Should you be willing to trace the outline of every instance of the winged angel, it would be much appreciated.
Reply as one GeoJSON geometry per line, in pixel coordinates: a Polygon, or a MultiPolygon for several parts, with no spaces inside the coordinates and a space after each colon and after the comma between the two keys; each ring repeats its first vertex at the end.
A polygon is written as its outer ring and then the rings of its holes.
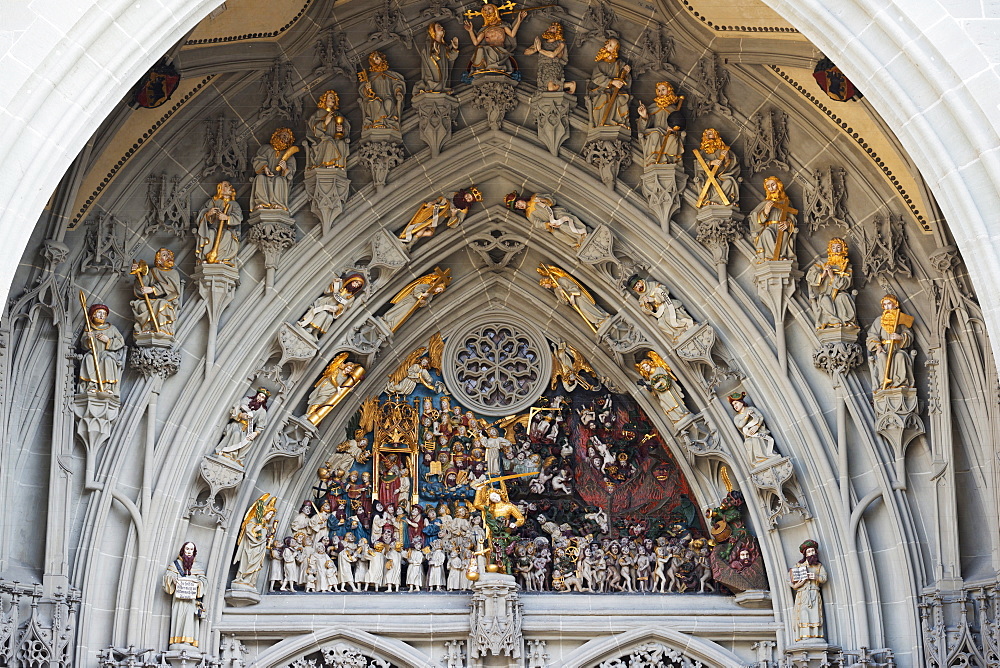
{"type": "Polygon", "coordinates": [[[356,363],[347,361],[348,352],[340,352],[328,365],[323,374],[315,384],[313,390],[307,400],[308,408],[306,416],[309,421],[317,426],[332,410],[345,397],[358,385],[365,376],[365,368],[356,363]]]}
{"type": "Polygon", "coordinates": [[[427,346],[421,346],[410,353],[405,360],[390,376],[385,391],[390,394],[409,395],[415,390],[418,384],[422,385],[433,392],[443,392],[445,387],[442,381],[435,381],[431,374],[431,369],[441,373],[442,359],[444,343],[439,331],[432,336],[427,346]]]}
{"type": "Polygon", "coordinates": [[[275,518],[277,498],[265,492],[248,510],[241,525],[237,541],[238,547],[233,563],[238,564],[237,573],[234,583],[250,588],[255,588],[259,574],[263,567],[265,556],[274,537],[277,526],[275,518]]]}
{"type": "Polygon", "coordinates": [[[563,341],[558,344],[554,345],[552,353],[553,369],[550,389],[555,390],[560,380],[565,391],[571,392],[580,386],[587,390],[597,390],[600,386],[600,382],[590,383],[582,374],[586,373],[596,379],[598,376],[584,356],[574,347],[563,341]]]}
{"type": "Polygon", "coordinates": [[[396,332],[417,309],[426,306],[433,297],[443,292],[451,282],[451,270],[435,267],[434,271],[416,279],[402,289],[391,301],[392,307],[382,316],[382,320],[392,332],[396,332]]]}

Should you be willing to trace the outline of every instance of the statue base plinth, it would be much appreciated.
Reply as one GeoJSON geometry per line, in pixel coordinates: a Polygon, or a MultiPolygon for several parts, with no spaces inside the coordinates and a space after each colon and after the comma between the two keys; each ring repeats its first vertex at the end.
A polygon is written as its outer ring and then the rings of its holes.
{"type": "Polygon", "coordinates": [[[632,138],[628,127],[622,126],[609,126],[590,127],[587,136],[586,142],[597,141],[603,141],[612,142],[618,140],[628,141],[632,138]]]}
{"type": "Polygon", "coordinates": [[[235,607],[243,607],[260,604],[261,597],[256,588],[242,583],[232,582],[230,589],[225,590],[225,599],[228,605],[235,607]]]}
{"type": "Polygon", "coordinates": [[[320,220],[323,235],[327,236],[331,232],[335,219],[342,213],[344,205],[350,194],[350,181],[346,176],[345,169],[329,167],[306,170],[304,176],[305,191],[310,201],[310,207],[313,214],[320,220]]]}
{"type": "Polygon", "coordinates": [[[88,455],[105,443],[109,437],[111,426],[119,415],[121,403],[119,397],[106,392],[96,392],[92,393],[83,393],[75,395],[73,402],[73,413],[78,418],[77,433],[85,445],[88,455]]]}
{"type": "Polygon", "coordinates": [[[361,141],[386,142],[397,144],[402,143],[402,134],[400,129],[396,128],[362,128],[361,141]]]}
{"type": "Polygon", "coordinates": [[[173,334],[165,332],[143,332],[134,335],[134,341],[137,346],[152,347],[169,348],[173,346],[174,338],[173,334]]]}
{"type": "Polygon", "coordinates": [[[857,342],[858,336],[860,332],[860,328],[855,325],[840,325],[816,329],[816,335],[820,342],[824,344],[831,343],[850,343],[857,342]]]}
{"type": "Polygon", "coordinates": [[[418,122],[420,138],[430,149],[432,159],[438,156],[444,143],[450,139],[460,103],[458,98],[446,93],[425,91],[412,95],[412,107],[418,111],[418,122]]]}
{"type": "Polygon", "coordinates": [[[746,590],[746,591],[736,594],[734,600],[736,604],[742,607],[752,609],[768,609],[772,607],[772,599],[769,591],[765,590],[746,590]]]}
{"type": "Polygon", "coordinates": [[[294,220],[286,209],[272,208],[257,208],[250,213],[247,220],[250,227],[266,224],[281,224],[290,226],[294,226],[294,220]]]}
{"type": "Polygon", "coordinates": [[[199,649],[191,645],[185,644],[171,644],[169,650],[163,654],[163,658],[166,663],[173,668],[197,668],[201,663],[203,656],[199,649]]]}

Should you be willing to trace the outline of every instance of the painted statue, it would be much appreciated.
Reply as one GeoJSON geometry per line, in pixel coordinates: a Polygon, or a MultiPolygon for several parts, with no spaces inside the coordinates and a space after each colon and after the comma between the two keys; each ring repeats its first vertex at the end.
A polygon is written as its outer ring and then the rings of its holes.
{"type": "Polygon", "coordinates": [[[913,316],[904,313],[900,310],[898,297],[887,293],[881,300],[882,313],[880,318],[872,323],[867,333],[866,344],[871,354],[870,359],[873,390],[914,387],[913,358],[908,349],[913,343],[913,316]]]}
{"type": "Polygon", "coordinates": [[[215,196],[207,200],[199,212],[198,217],[196,256],[199,262],[210,264],[219,263],[235,267],[235,260],[239,250],[239,229],[243,219],[243,212],[236,199],[236,192],[229,180],[218,183],[215,196]]]}
{"type": "Polygon", "coordinates": [[[577,217],[572,215],[565,209],[556,205],[554,198],[550,194],[537,193],[527,197],[520,195],[515,191],[505,196],[504,203],[509,209],[523,213],[534,229],[546,230],[558,239],[574,248],[578,248],[586,238],[588,232],[586,227],[577,217]]]}
{"type": "Polygon", "coordinates": [[[272,546],[277,524],[275,519],[276,511],[276,498],[266,493],[251,505],[245,516],[237,538],[237,549],[233,563],[237,565],[237,573],[232,583],[251,588],[256,588],[258,577],[264,566],[264,561],[272,546]]]}
{"type": "Polygon", "coordinates": [[[356,297],[365,286],[366,282],[364,276],[358,273],[351,273],[334,279],[320,297],[315,300],[309,309],[296,324],[300,328],[309,333],[317,340],[328,331],[335,321],[353,305],[356,297]]]}
{"type": "Polygon", "coordinates": [[[631,97],[629,90],[631,83],[631,66],[619,57],[620,42],[613,38],[607,40],[597,53],[587,93],[587,106],[591,128],[614,126],[629,128],[629,104],[631,97]]]}
{"type": "Polygon", "coordinates": [[[434,235],[438,227],[442,224],[452,227],[459,225],[466,217],[473,203],[482,201],[484,195],[474,186],[467,189],[462,189],[454,193],[450,201],[443,195],[434,200],[423,203],[403,229],[398,236],[405,245],[423,238],[428,238],[434,235]]]}
{"type": "Polygon", "coordinates": [[[244,397],[238,406],[234,407],[230,415],[230,421],[225,427],[219,443],[215,449],[215,454],[228,457],[238,463],[242,464],[242,457],[245,451],[263,430],[267,423],[267,401],[271,393],[266,388],[260,387],[254,394],[244,397]]]}
{"type": "Polygon", "coordinates": [[[576,81],[566,82],[564,69],[568,62],[568,50],[564,37],[562,24],[556,21],[551,23],[549,27],[539,36],[534,39],[533,44],[524,51],[525,55],[537,55],[537,87],[539,91],[554,92],[564,91],[571,94],[575,93],[576,87],[576,81]]]}
{"type": "Polygon", "coordinates": [[[857,326],[855,301],[851,289],[853,273],[848,254],[848,246],[844,239],[837,237],[828,242],[826,260],[815,263],[807,272],[806,279],[809,289],[815,327],[818,330],[832,327],[857,326]]]}
{"type": "Polygon", "coordinates": [[[672,297],[664,284],[648,279],[642,279],[635,275],[628,280],[628,286],[639,298],[639,306],[650,315],[656,318],[659,328],[677,338],[695,326],[695,321],[688,313],[680,301],[672,297]]]}
{"type": "Polygon", "coordinates": [[[636,369],[643,378],[648,389],[656,396],[661,409],[666,417],[675,424],[690,415],[690,411],[686,407],[684,403],[684,393],[669,365],[655,351],[649,351],[646,356],[635,365],[636,369]]]}
{"type": "Polygon", "coordinates": [[[489,560],[487,570],[495,566],[502,572],[512,574],[512,565],[506,549],[515,540],[511,531],[525,524],[525,517],[517,506],[510,502],[503,479],[490,479],[488,483],[480,483],[477,489],[472,503],[473,507],[480,511],[486,531],[486,547],[489,560]],[[492,483],[497,480],[501,483],[499,487],[494,487],[492,483]]]}
{"type": "Polygon", "coordinates": [[[436,267],[434,271],[413,281],[396,294],[391,301],[392,306],[382,316],[382,320],[392,332],[396,332],[417,309],[424,307],[436,296],[444,292],[451,281],[451,270],[436,267]]]}
{"type": "Polygon", "coordinates": [[[406,396],[412,394],[419,384],[432,392],[443,392],[445,388],[443,381],[436,381],[431,374],[432,369],[437,370],[440,374],[444,344],[439,331],[431,337],[428,347],[419,347],[410,353],[402,363],[390,376],[385,389],[386,393],[406,396]]]}
{"type": "Polygon", "coordinates": [[[401,74],[390,70],[386,55],[379,51],[373,51],[368,57],[369,67],[358,75],[360,80],[359,97],[364,119],[364,129],[374,129],[401,130],[401,123],[405,82],[401,74]]]}
{"type": "Polygon", "coordinates": [[[777,177],[771,176],[764,179],[764,200],[753,209],[747,218],[752,230],[757,230],[754,242],[757,263],[781,260],[795,260],[795,238],[798,231],[795,224],[795,215],[799,211],[790,206],[790,200],[786,193],[782,181],[777,177]]]}
{"type": "Polygon", "coordinates": [[[807,540],[800,545],[799,550],[803,557],[789,571],[790,586],[795,592],[792,619],[796,642],[822,642],[825,638],[822,592],[822,587],[828,580],[826,569],[819,559],[817,541],[807,540]]]}
{"type": "Polygon", "coordinates": [[[645,166],[661,164],[679,164],[684,150],[684,145],[686,122],[681,109],[686,97],[677,95],[671,83],[664,81],[656,83],[654,100],[649,106],[640,103],[637,109],[638,117],[638,132],[643,151],[645,166]]]}
{"type": "Polygon", "coordinates": [[[181,281],[179,272],[174,268],[174,253],[166,248],[160,248],[156,254],[152,269],[143,261],[133,261],[130,273],[135,276],[134,293],[136,298],[129,303],[135,320],[133,333],[138,334],[154,332],[170,335],[174,334],[174,323],[177,313],[177,307],[181,292],[181,281]]]}
{"type": "Polygon", "coordinates": [[[250,193],[251,211],[259,209],[273,209],[287,211],[292,180],[297,164],[293,154],[300,150],[295,144],[294,133],[288,128],[278,128],[272,134],[268,144],[262,145],[253,158],[252,165],[254,172],[250,193]]]}
{"type": "Polygon", "coordinates": [[[115,326],[106,321],[110,309],[106,305],[98,303],[87,307],[81,290],[81,301],[84,307],[85,319],[85,326],[78,341],[79,348],[84,351],[81,359],[79,375],[79,391],[89,393],[104,393],[116,396],[120,394],[120,382],[124,364],[125,342],[123,335],[115,326]]]}
{"type": "Polygon", "coordinates": [[[511,57],[516,45],[516,36],[522,22],[527,15],[525,11],[520,12],[511,26],[501,20],[500,10],[497,6],[487,2],[482,7],[480,12],[466,11],[466,19],[463,24],[470,37],[474,48],[468,71],[471,76],[486,74],[498,74],[512,76],[515,72],[515,65],[511,57]],[[477,33],[470,18],[476,15],[481,15],[483,19],[483,26],[477,33]]]}
{"type": "Polygon", "coordinates": [[[696,158],[695,179],[700,191],[696,206],[716,205],[735,206],[739,200],[740,165],[736,155],[732,151],[731,147],[724,142],[716,129],[708,128],[703,131],[700,147],[693,152],[696,158]]]}
{"type": "Polygon", "coordinates": [[[772,460],[781,456],[775,451],[775,443],[765,422],[763,414],[755,407],[748,405],[745,400],[746,392],[739,392],[729,396],[728,399],[734,412],[733,421],[743,436],[749,465],[753,468],[772,460]]]}
{"type": "Polygon", "coordinates": [[[537,270],[542,277],[538,283],[541,287],[553,290],[559,300],[571,306],[584,320],[595,333],[610,316],[606,311],[596,304],[595,300],[583,286],[562,269],[553,265],[540,264],[537,270]]]}
{"type": "Polygon", "coordinates": [[[314,384],[314,388],[307,399],[308,410],[306,416],[311,423],[318,426],[337,404],[341,401],[364,379],[365,369],[359,364],[347,361],[348,353],[343,351],[331,361],[318,381],[314,384]]]}
{"type": "Polygon", "coordinates": [[[317,169],[331,169],[346,170],[349,149],[351,124],[339,111],[339,96],[335,90],[327,90],[319,98],[316,110],[307,122],[307,137],[302,141],[306,149],[306,170],[317,169]]]}
{"type": "Polygon", "coordinates": [[[170,650],[190,650],[199,648],[200,622],[205,613],[202,602],[207,586],[207,580],[205,572],[201,565],[196,562],[197,548],[193,542],[184,542],[177,556],[168,566],[162,582],[163,591],[171,597],[170,632],[168,643],[170,650]]]}
{"type": "Polygon", "coordinates": [[[441,23],[434,21],[427,26],[427,38],[424,46],[419,51],[421,63],[421,78],[413,87],[413,94],[425,92],[444,93],[450,93],[451,70],[459,52],[459,44],[458,37],[453,37],[450,42],[446,41],[445,30],[441,23]]]}

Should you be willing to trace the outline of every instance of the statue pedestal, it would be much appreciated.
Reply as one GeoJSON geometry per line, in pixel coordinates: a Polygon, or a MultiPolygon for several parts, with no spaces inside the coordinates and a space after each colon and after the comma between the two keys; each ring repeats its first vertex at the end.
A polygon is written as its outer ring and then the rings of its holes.
{"type": "Polygon", "coordinates": [[[400,128],[363,128],[361,134],[361,141],[381,142],[398,143],[402,143],[402,133],[400,128]]]}
{"type": "Polygon", "coordinates": [[[773,260],[754,263],[754,279],[759,297],[772,314],[774,321],[776,340],[776,355],[783,371],[787,371],[787,360],[784,325],[784,319],[789,301],[795,290],[795,283],[802,273],[795,269],[795,262],[791,260],[773,260]]]}
{"type": "Polygon", "coordinates": [[[368,140],[361,143],[358,150],[359,159],[365,164],[370,172],[375,192],[379,193],[387,182],[389,171],[394,167],[402,163],[404,159],[403,146],[401,141],[384,141],[368,140]]]}
{"type": "Polygon", "coordinates": [[[442,145],[451,138],[452,130],[459,108],[459,99],[444,92],[430,92],[426,91],[413,95],[412,100],[412,106],[417,112],[420,138],[430,149],[432,159],[439,155],[442,145]]]}
{"type": "Polygon", "coordinates": [[[860,329],[857,325],[843,325],[816,329],[816,335],[822,345],[813,353],[813,361],[816,368],[823,370],[832,375],[837,373],[845,374],[862,362],[864,358],[861,347],[857,341],[860,329]]]}
{"type": "Polygon", "coordinates": [[[620,261],[614,254],[614,244],[615,238],[613,233],[607,225],[601,224],[585,237],[576,254],[577,258],[589,265],[594,265],[608,262],[616,264],[620,261]]]}
{"type": "Polygon", "coordinates": [[[515,91],[516,81],[512,78],[500,73],[474,74],[471,81],[475,94],[473,106],[486,112],[489,125],[495,131],[500,130],[506,113],[516,108],[518,103],[515,91]]]}
{"type": "Polygon", "coordinates": [[[799,513],[804,519],[809,519],[810,515],[806,510],[802,502],[803,496],[796,480],[794,468],[789,457],[776,457],[754,467],[750,473],[750,480],[765,501],[765,508],[768,512],[769,526],[772,530],[776,525],[777,517],[794,511],[799,513]],[[786,492],[791,491],[791,499],[786,492]]]}
{"type": "Polygon", "coordinates": [[[239,273],[236,267],[221,263],[211,263],[201,262],[196,267],[194,276],[198,283],[199,294],[206,304],[206,312],[209,324],[208,339],[206,358],[207,368],[214,365],[217,336],[217,325],[222,312],[234,298],[236,287],[239,281],[239,273]]]}
{"type": "Polygon", "coordinates": [[[794,642],[785,649],[783,666],[790,668],[819,668],[834,665],[832,661],[840,652],[839,648],[831,646],[821,639],[794,642]]]}
{"type": "Polygon", "coordinates": [[[230,588],[225,591],[225,599],[228,605],[235,607],[244,607],[259,604],[261,600],[261,596],[258,592],[256,588],[242,583],[233,582],[230,588]]]}
{"type": "Polygon", "coordinates": [[[581,153],[589,164],[597,168],[602,182],[609,188],[614,189],[617,177],[621,170],[626,168],[632,163],[631,146],[631,136],[628,128],[621,126],[601,126],[588,129],[587,139],[581,153]]]}
{"type": "Polygon", "coordinates": [[[225,509],[225,503],[220,506],[216,504],[216,496],[224,490],[238,487],[245,477],[245,470],[243,466],[234,460],[224,456],[212,453],[204,456],[200,466],[201,476],[209,486],[209,495],[204,502],[193,501],[188,510],[188,516],[198,513],[215,517],[218,524],[222,525],[228,522],[231,513],[225,509]]]}
{"type": "Polygon", "coordinates": [[[274,274],[278,261],[285,250],[295,244],[295,233],[294,220],[286,210],[257,208],[248,217],[250,228],[247,238],[249,242],[254,244],[264,254],[265,268],[265,289],[269,291],[273,290],[274,274]]]}
{"type": "Polygon", "coordinates": [[[181,360],[179,351],[169,348],[137,345],[130,350],[129,357],[129,366],[147,378],[155,375],[162,379],[172,376],[178,371],[181,360]]]}
{"type": "Polygon", "coordinates": [[[296,325],[284,322],[280,326],[277,335],[276,342],[280,357],[276,365],[278,369],[288,363],[293,364],[293,374],[306,362],[314,358],[318,350],[318,344],[312,335],[296,325]]]}
{"type": "Polygon", "coordinates": [[[173,668],[198,668],[201,664],[204,655],[195,647],[188,645],[170,645],[171,649],[163,654],[163,658],[166,663],[173,668]]]}
{"type": "Polygon", "coordinates": [[[119,397],[106,392],[84,393],[75,395],[72,407],[73,412],[77,419],[77,433],[84,445],[86,453],[86,486],[94,482],[94,469],[97,450],[109,439],[111,427],[119,415],[121,403],[119,397]]]}
{"type": "Polygon", "coordinates": [[[708,205],[698,208],[697,219],[697,241],[711,250],[713,255],[713,260],[716,266],[718,283],[724,292],[728,290],[727,268],[730,246],[741,234],[741,226],[744,216],[736,206],[708,205]]]}
{"type": "Polygon", "coordinates": [[[350,194],[350,181],[346,176],[345,170],[337,168],[316,168],[305,171],[304,180],[305,190],[310,202],[311,211],[320,219],[323,237],[328,236],[332,230],[333,222],[342,213],[344,205],[350,194]]]}
{"type": "Polygon", "coordinates": [[[560,147],[570,135],[569,117],[571,109],[576,105],[576,97],[561,91],[550,92],[544,91],[539,91],[532,96],[529,102],[531,113],[535,120],[538,137],[554,157],[558,157],[560,147]]]}
{"type": "Polygon", "coordinates": [[[770,609],[772,606],[772,599],[769,591],[765,590],[752,589],[741,592],[735,595],[734,601],[742,607],[752,609],[770,609]]]}
{"type": "Polygon", "coordinates": [[[270,461],[273,457],[282,457],[296,460],[296,468],[301,467],[304,462],[309,447],[318,434],[317,427],[304,416],[289,415],[285,421],[276,437],[270,445],[267,456],[266,461],[270,461]]]}
{"type": "Polygon", "coordinates": [[[689,329],[674,341],[674,350],[678,357],[692,363],[701,363],[711,367],[716,366],[711,355],[716,339],[716,334],[713,327],[707,323],[699,323],[689,329]]]}
{"type": "Polygon", "coordinates": [[[174,338],[173,334],[164,332],[157,332],[144,332],[134,335],[134,341],[137,346],[149,347],[170,348],[173,346],[174,338]]]}
{"type": "Polygon", "coordinates": [[[497,665],[496,661],[490,661],[488,657],[509,656],[508,665],[520,667],[523,642],[521,629],[522,619],[522,604],[519,600],[518,589],[514,576],[498,573],[484,572],[472,586],[473,592],[471,603],[471,625],[468,643],[469,666],[488,666],[497,665]]]}
{"type": "MultiPolygon", "coordinates": [[[[895,458],[895,489],[905,489],[905,456],[906,450],[911,441],[925,432],[924,424],[918,414],[919,403],[916,388],[890,388],[882,390],[877,390],[872,394],[876,419],[876,431],[891,445],[895,458]]],[[[896,354],[907,354],[905,350],[896,354]]]]}
{"type": "Polygon", "coordinates": [[[670,235],[670,219],[680,207],[680,195],[686,186],[688,178],[682,164],[655,164],[646,166],[642,178],[642,188],[649,204],[650,209],[657,218],[665,234],[670,235]]]}

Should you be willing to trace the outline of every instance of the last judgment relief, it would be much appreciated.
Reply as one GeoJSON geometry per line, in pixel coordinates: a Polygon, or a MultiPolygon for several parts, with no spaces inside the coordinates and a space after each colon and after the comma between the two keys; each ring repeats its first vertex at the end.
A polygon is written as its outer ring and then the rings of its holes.
{"type": "MultiPolygon", "coordinates": [[[[494,324],[479,327],[474,338],[464,338],[454,360],[472,376],[505,359],[508,374],[495,374],[484,383],[530,386],[540,372],[540,355],[551,355],[553,370],[541,396],[526,410],[499,417],[479,413],[448,392],[441,372],[444,343],[439,333],[411,353],[389,377],[380,395],[367,397],[347,425],[344,440],[333,446],[282,539],[275,524],[262,521],[275,499],[265,494],[246,516],[266,534],[270,559],[268,591],[340,592],[469,590],[484,571],[514,574],[524,591],[596,592],[719,593],[768,588],[758,544],[742,523],[740,492],[731,490],[721,505],[702,516],[691,497],[691,490],[661,436],[633,398],[616,390],[571,345],[554,341],[540,351],[512,325],[494,324]]],[[[320,392],[330,373],[318,380],[309,408],[310,421],[319,413],[313,400],[338,403],[344,394],[320,392]]],[[[334,362],[345,379],[358,368],[339,355],[334,362]]],[[[502,403],[503,392],[483,393],[502,403]]]]}

